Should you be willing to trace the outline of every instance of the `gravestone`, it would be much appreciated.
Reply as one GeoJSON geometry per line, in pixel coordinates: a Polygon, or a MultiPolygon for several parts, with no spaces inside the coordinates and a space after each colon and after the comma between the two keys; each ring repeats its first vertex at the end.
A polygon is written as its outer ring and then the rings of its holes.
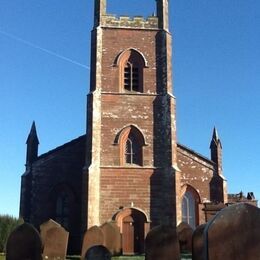
{"type": "Polygon", "coordinates": [[[112,222],[111,222],[103,224],[101,227],[100,227],[103,232],[104,236],[104,246],[109,250],[112,255],[117,255],[121,253],[121,237],[119,228],[116,223],[112,222]]]}
{"type": "Polygon", "coordinates": [[[192,259],[195,260],[200,260],[204,259],[204,237],[203,233],[206,226],[206,224],[201,224],[203,225],[198,226],[193,233],[192,240],[192,259]]]}
{"type": "Polygon", "coordinates": [[[68,232],[62,227],[53,227],[46,231],[44,250],[43,251],[43,258],[45,259],[58,260],[58,259],[62,260],[66,259],[67,248],[68,242],[69,232],[68,232]]]}
{"type": "Polygon", "coordinates": [[[98,226],[94,226],[87,230],[84,236],[83,241],[81,253],[81,259],[84,259],[86,253],[89,248],[94,246],[97,245],[103,245],[104,243],[104,235],[102,230],[98,226]]]}
{"type": "Polygon", "coordinates": [[[180,247],[181,252],[187,252],[191,253],[192,251],[192,238],[193,230],[189,224],[185,222],[181,222],[178,226],[177,228],[177,232],[179,241],[180,247]]]}
{"type": "Polygon", "coordinates": [[[41,260],[42,258],[41,254],[42,252],[42,248],[41,239],[39,234],[37,230],[31,225],[27,223],[23,223],[23,224],[17,227],[9,236],[7,241],[6,250],[6,260],[41,260]]]}
{"type": "Polygon", "coordinates": [[[223,209],[206,225],[204,232],[206,235],[206,240],[207,250],[206,259],[213,260],[253,260],[260,259],[260,209],[252,205],[245,203],[238,203],[223,209]]]}
{"type": "Polygon", "coordinates": [[[111,255],[110,251],[104,246],[102,245],[99,245],[91,247],[87,250],[84,260],[111,260],[111,255]]]}
{"type": "Polygon", "coordinates": [[[40,225],[40,233],[42,241],[43,247],[45,244],[45,240],[46,234],[48,230],[54,227],[61,227],[61,225],[53,220],[51,219],[49,219],[49,220],[40,225]]]}
{"type": "Polygon", "coordinates": [[[179,243],[177,235],[176,228],[166,225],[160,225],[150,230],[150,231],[147,235],[145,241],[145,260],[180,260],[180,252],[179,243]]]}

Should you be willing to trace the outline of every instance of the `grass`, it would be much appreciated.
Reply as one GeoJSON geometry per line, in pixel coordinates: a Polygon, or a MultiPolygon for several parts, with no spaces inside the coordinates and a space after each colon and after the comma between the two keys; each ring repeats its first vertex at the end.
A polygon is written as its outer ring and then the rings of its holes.
{"type": "MultiPolygon", "coordinates": [[[[112,260],[144,260],[144,256],[115,256],[117,257],[112,257],[112,260]]],[[[185,260],[192,259],[190,254],[182,254],[182,258],[180,259],[185,260]]],[[[78,256],[72,256],[74,257],[70,257],[66,259],[71,259],[76,260],[81,258],[78,256]]],[[[0,260],[5,260],[5,256],[4,255],[0,253],[0,260]]]]}

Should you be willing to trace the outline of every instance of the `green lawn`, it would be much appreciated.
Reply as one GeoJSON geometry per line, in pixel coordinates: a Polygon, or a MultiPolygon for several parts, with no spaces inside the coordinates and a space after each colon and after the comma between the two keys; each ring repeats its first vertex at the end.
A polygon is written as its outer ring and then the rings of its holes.
{"type": "MultiPolygon", "coordinates": [[[[144,260],[144,256],[119,256],[117,257],[112,257],[112,260],[144,260]]],[[[182,258],[181,259],[183,260],[188,259],[186,260],[191,259],[192,259],[191,256],[192,255],[182,255],[182,258]]],[[[4,255],[0,255],[0,260],[5,260],[5,256],[4,255]]],[[[73,257],[71,258],[67,258],[70,259],[74,259],[72,260],[80,259],[80,257],[73,257]]]]}

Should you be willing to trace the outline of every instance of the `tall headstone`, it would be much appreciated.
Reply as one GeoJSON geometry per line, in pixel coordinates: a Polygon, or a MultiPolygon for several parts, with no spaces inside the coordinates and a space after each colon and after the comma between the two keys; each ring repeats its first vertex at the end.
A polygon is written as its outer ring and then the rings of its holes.
{"type": "Polygon", "coordinates": [[[220,211],[206,226],[204,232],[206,239],[206,244],[207,248],[206,253],[206,259],[213,260],[246,260],[253,260],[260,259],[260,209],[252,205],[245,203],[239,203],[230,206],[220,211]]]}
{"type": "Polygon", "coordinates": [[[45,242],[46,234],[48,230],[54,227],[61,227],[61,225],[53,220],[51,219],[49,219],[49,220],[45,222],[40,225],[40,234],[42,241],[44,247],[45,242]]]}
{"type": "Polygon", "coordinates": [[[187,252],[191,253],[192,251],[192,238],[193,230],[189,224],[185,222],[181,222],[177,227],[177,231],[180,247],[181,252],[187,252]]]}
{"type": "Polygon", "coordinates": [[[103,224],[101,227],[100,227],[103,232],[104,236],[104,246],[109,250],[112,255],[117,255],[121,253],[121,237],[119,228],[116,223],[112,222],[111,222],[103,224]]]}
{"type": "Polygon", "coordinates": [[[37,230],[31,225],[27,223],[23,223],[23,224],[17,227],[10,235],[7,241],[6,250],[6,260],[42,260],[42,245],[40,236],[37,230]]]}
{"type": "Polygon", "coordinates": [[[66,258],[67,249],[69,234],[63,227],[53,227],[46,231],[44,250],[43,251],[43,255],[44,259],[53,260],[59,259],[60,260],[65,260],[66,258]]]}
{"type": "Polygon", "coordinates": [[[198,226],[193,233],[192,240],[192,259],[195,260],[203,260],[204,258],[204,237],[203,233],[206,226],[206,224],[201,224],[203,225],[198,226]]]}
{"type": "Polygon", "coordinates": [[[84,236],[83,241],[81,255],[81,259],[84,259],[85,255],[89,248],[90,248],[97,245],[103,245],[104,243],[104,235],[102,230],[98,226],[94,226],[87,230],[84,236]]]}
{"type": "Polygon", "coordinates": [[[180,252],[179,243],[177,235],[176,228],[166,225],[161,225],[152,229],[147,235],[145,242],[145,260],[170,260],[168,259],[175,260],[180,260],[180,252]]]}

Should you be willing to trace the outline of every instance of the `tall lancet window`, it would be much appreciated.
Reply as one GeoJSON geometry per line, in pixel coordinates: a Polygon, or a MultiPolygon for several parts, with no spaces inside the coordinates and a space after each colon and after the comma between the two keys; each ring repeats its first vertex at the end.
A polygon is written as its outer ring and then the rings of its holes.
{"type": "Polygon", "coordinates": [[[63,191],[60,194],[59,192],[56,202],[56,221],[60,224],[67,229],[68,229],[69,225],[69,197],[67,193],[63,191]]]}
{"type": "Polygon", "coordinates": [[[121,130],[117,135],[115,143],[119,144],[120,158],[119,163],[120,161],[120,165],[131,166],[143,166],[143,147],[145,146],[145,142],[144,137],[140,131],[139,129],[138,129],[134,126],[128,126],[121,130]]]}
{"type": "Polygon", "coordinates": [[[188,191],[186,191],[183,197],[182,202],[182,221],[188,223],[194,230],[196,226],[196,202],[192,192],[188,191]]]}
{"type": "Polygon", "coordinates": [[[132,136],[131,132],[126,141],[125,148],[125,160],[126,164],[134,164],[141,165],[142,161],[142,148],[141,146],[133,135],[132,136]]]}
{"type": "Polygon", "coordinates": [[[143,55],[138,51],[134,49],[129,49],[121,53],[117,59],[117,64],[119,67],[119,80],[120,90],[123,92],[144,92],[144,68],[148,66],[146,66],[146,62],[143,55]]]}

